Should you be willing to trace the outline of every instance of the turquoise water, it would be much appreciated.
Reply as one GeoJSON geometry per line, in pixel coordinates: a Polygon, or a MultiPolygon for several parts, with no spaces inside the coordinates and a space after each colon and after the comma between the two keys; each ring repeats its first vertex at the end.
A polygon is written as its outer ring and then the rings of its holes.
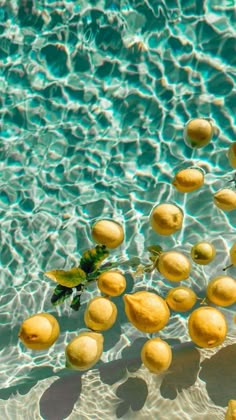
{"type": "MultiPolygon", "coordinates": [[[[170,324],[159,334],[172,344],[175,351],[175,362],[169,375],[153,376],[139,362],[140,347],[147,337],[130,326],[124,314],[122,298],[115,299],[119,309],[119,316],[115,327],[104,334],[105,348],[99,367],[81,375],[65,369],[64,346],[83,326],[83,309],[90,298],[98,293],[93,285],[83,296],[83,306],[79,313],[72,311],[67,303],[53,309],[50,302],[53,285],[43,274],[46,270],[69,268],[77,263],[83,251],[93,245],[90,228],[96,218],[112,218],[123,224],[125,231],[125,244],[110,254],[115,262],[117,257],[125,259],[138,255],[144,261],[148,260],[146,246],[156,243],[167,249],[174,248],[189,253],[192,245],[201,239],[212,241],[218,251],[215,262],[203,268],[195,265],[190,280],[193,288],[201,297],[209,280],[219,274],[228,261],[228,250],[235,240],[236,213],[224,213],[213,205],[212,195],[220,189],[229,186],[234,173],[228,162],[227,149],[235,139],[236,105],[235,81],[236,49],[235,37],[236,17],[236,2],[223,0],[193,1],[60,1],[0,0],[0,97],[1,109],[0,132],[0,268],[1,300],[0,304],[1,330],[1,368],[0,412],[3,419],[109,419],[114,418],[137,419],[223,419],[228,400],[236,398],[234,372],[236,351],[234,345],[236,330],[233,318],[235,307],[224,310],[229,324],[228,337],[221,350],[198,350],[190,344],[186,326],[188,317],[172,314],[170,324]],[[55,345],[47,351],[36,353],[24,348],[17,336],[22,321],[30,315],[42,311],[53,313],[60,322],[61,334],[55,345]],[[165,201],[177,203],[184,211],[184,227],[178,234],[163,238],[151,230],[148,217],[154,205],[165,201]],[[212,118],[217,129],[211,143],[202,149],[192,150],[183,142],[183,129],[188,120],[195,117],[212,118]],[[205,184],[198,192],[184,195],[176,191],[170,183],[178,170],[196,164],[205,170],[205,184]],[[228,377],[222,392],[223,373],[228,377]],[[211,362],[215,373],[212,379],[211,362]]],[[[156,274],[135,278],[127,271],[128,292],[148,287],[164,296],[172,285],[156,274]]],[[[233,267],[227,272],[234,277],[236,272],[233,267]]]]}

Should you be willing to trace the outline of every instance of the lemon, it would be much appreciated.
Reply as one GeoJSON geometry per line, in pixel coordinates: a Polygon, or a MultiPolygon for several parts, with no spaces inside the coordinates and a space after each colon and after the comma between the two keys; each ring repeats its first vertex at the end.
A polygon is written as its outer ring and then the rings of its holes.
{"type": "Polygon", "coordinates": [[[120,272],[111,270],[103,273],[98,277],[97,281],[97,285],[100,291],[105,294],[109,296],[118,296],[123,293],[126,287],[126,280],[125,278],[120,272]]]}
{"type": "Polygon", "coordinates": [[[154,293],[145,291],[140,291],[133,294],[127,294],[123,297],[125,305],[125,312],[130,322],[139,330],[146,333],[151,333],[156,332],[162,329],[167,323],[169,319],[170,314],[169,309],[165,301],[161,297],[154,293]]]}
{"type": "Polygon", "coordinates": [[[150,217],[151,226],[155,232],[161,235],[170,235],[181,229],[183,221],[183,214],[179,207],[173,204],[164,203],[156,206],[153,210],[150,217]]]}
{"type": "Polygon", "coordinates": [[[92,227],[92,236],[95,242],[99,244],[104,245],[108,248],[112,248],[110,249],[116,248],[121,245],[124,239],[124,231],[122,226],[118,223],[111,220],[98,220],[92,227]]]}
{"type": "Polygon", "coordinates": [[[216,252],[215,248],[211,243],[203,241],[197,243],[192,247],[191,252],[191,257],[195,263],[199,264],[200,265],[207,265],[215,258],[216,252]]]}
{"type": "Polygon", "coordinates": [[[179,287],[174,288],[169,291],[166,297],[166,301],[168,305],[171,309],[175,311],[182,312],[190,310],[195,304],[197,300],[197,297],[193,290],[187,287],[183,286],[179,286],[179,287]]]}
{"type": "Polygon", "coordinates": [[[231,211],[236,209],[236,192],[233,190],[229,189],[225,188],[227,189],[223,189],[214,194],[214,202],[216,206],[222,210],[227,211],[231,211]]]}
{"type": "Polygon", "coordinates": [[[210,281],[207,287],[207,291],[206,292],[208,300],[216,305],[223,306],[229,306],[236,302],[236,280],[231,277],[227,276],[218,276],[210,281]]]}
{"type": "Polygon", "coordinates": [[[207,145],[210,141],[213,135],[214,131],[212,124],[207,120],[202,118],[196,118],[191,120],[186,124],[184,132],[184,139],[187,145],[193,148],[201,148],[207,145]]]}
{"type": "Polygon", "coordinates": [[[231,167],[236,168],[236,142],[235,142],[231,144],[228,150],[228,159],[231,166],[231,167]]]}
{"type": "Polygon", "coordinates": [[[69,368],[79,370],[85,370],[89,369],[97,363],[101,356],[103,351],[103,342],[104,340],[102,334],[93,332],[83,332],[73,339],[69,343],[66,347],[66,367],[69,368]]]}
{"type": "Polygon", "coordinates": [[[236,265],[236,243],[234,243],[231,248],[230,251],[230,255],[231,263],[234,265],[236,265]]]}
{"type": "Polygon", "coordinates": [[[227,411],[226,413],[225,420],[236,420],[236,400],[229,400],[228,405],[227,411]]]}
{"type": "Polygon", "coordinates": [[[24,320],[21,326],[18,336],[24,345],[28,348],[34,350],[42,350],[47,349],[54,344],[60,334],[60,330],[58,322],[54,316],[50,314],[46,313],[38,313],[24,320]]]}
{"type": "Polygon", "coordinates": [[[211,307],[207,306],[203,306],[194,310],[191,314],[188,321],[188,326],[189,334],[191,338],[194,343],[201,347],[208,348],[216,347],[222,343],[225,339],[227,332],[227,325],[226,320],[223,314],[218,309],[211,307]]]}
{"type": "Polygon", "coordinates": [[[188,278],[191,270],[191,264],[189,259],[185,255],[180,252],[173,251],[162,252],[159,258],[157,267],[159,271],[166,279],[170,281],[177,282],[184,280],[188,278]]]}
{"type": "Polygon", "coordinates": [[[95,297],[89,302],[85,311],[84,318],[85,323],[87,327],[93,330],[97,331],[101,331],[109,329],[115,323],[117,316],[117,309],[115,304],[106,297],[95,297]]]}
{"type": "Polygon", "coordinates": [[[159,338],[152,338],[147,341],[142,348],[141,353],[141,359],[146,368],[151,372],[156,374],[160,374],[168,369],[171,363],[172,359],[172,352],[171,348],[168,343],[159,338]]]}
{"type": "Polygon", "coordinates": [[[204,181],[204,176],[203,172],[199,169],[193,168],[188,168],[180,171],[176,174],[172,183],[179,192],[187,193],[190,192],[194,191],[198,189],[203,185],[204,181]]]}

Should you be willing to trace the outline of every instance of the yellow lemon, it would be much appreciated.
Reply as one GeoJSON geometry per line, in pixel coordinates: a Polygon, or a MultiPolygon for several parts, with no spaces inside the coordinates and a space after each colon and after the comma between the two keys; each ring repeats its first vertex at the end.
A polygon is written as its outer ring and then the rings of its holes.
{"type": "Polygon", "coordinates": [[[98,220],[92,227],[92,236],[95,242],[99,244],[104,245],[108,248],[112,248],[110,249],[116,248],[121,245],[124,239],[124,231],[122,226],[118,223],[111,220],[98,220]]]}
{"type": "Polygon", "coordinates": [[[105,294],[109,296],[118,296],[123,293],[126,287],[126,280],[125,278],[120,272],[111,270],[103,273],[98,277],[97,281],[97,285],[100,291],[105,294]]]}
{"type": "Polygon", "coordinates": [[[60,334],[60,330],[58,322],[54,316],[50,314],[46,313],[38,313],[24,320],[21,326],[18,336],[25,346],[30,349],[35,350],[42,350],[47,349],[54,344],[60,334]]]}
{"type": "Polygon", "coordinates": [[[181,229],[183,221],[183,214],[179,207],[173,204],[164,203],[156,206],[153,210],[150,217],[151,226],[155,232],[161,235],[170,235],[181,229]]]}
{"type": "Polygon", "coordinates": [[[184,139],[187,145],[193,148],[201,148],[207,145],[210,141],[213,135],[214,131],[214,129],[212,125],[208,120],[201,118],[197,118],[190,120],[185,127],[184,134],[184,139]]]}
{"type": "Polygon", "coordinates": [[[188,168],[180,171],[176,174],[172,183],[179,192],[187,193],[190,192],[194,191],[198,189],[203,185],[204,181],[204,176],[203,172],[199,169],[193,168],[188,168]]]}
{"type": "Polygon", "coordinates": [[[202,307],[195,309],[191,314],[188,321],[188,326],[189,334],[191,338],[194,343],[201,347],[208,348],[216,347],[224,342],[227,332],[227,325],[226,320],[223,314],[217,309],[212,307],[206,306],[202,306],[202,307]]]}
{"type": "Polygon", "coordinates": [[[191,252],[191,257],[195,263],[199,264],[200,265],[207,265],[215,258],[216,252],[215,248],[211,243],[203,241],[199,242],[192,247],[191,252]]]}
{"type": "Polygon", "coordinates": [[[231,166],[231,167],[236,168],[236,142],[235,142],[231,144],[228,150],[228,159],[231,166]]]}
{"type": "Polygon", "coordinates": [[[234,243],[231,248],[230,251],[230,255],[231,263],[234,265],[236,265],[236,243],[234,243]]]}
{"type": "Polygon", "coordinates": [[[174,288],[169,291],[166,297],[166,301],[168,305],[171,309],[175,311],[182,312],[190,310],[195,304],[197,300],[197,297],[193,290],[187,287],[183,286],[179,286],[179,287],[174,288]]]}
{"type": "Polygon", "coordinates": [[[216,305],[223,306],[229,306],[235,303],[236,301],[236,281],[234,278],[227,276],[218,276],[210,281],[207,287],[207,291],[206,292],[208,300],[216,305]]]}
{"type": "Polygon", "coordinates": [[[162,252],[159,258],[157,267],[159,271],[166,279],[170,281],[177,282],[187,279],[189,277],[191,269],[191,264],[189,259],[185,255],[180,252],[173,251],[162,252]]]}
{"type": "Polygon", "coordinates": [[[236,420],[236,400],[229,400],[228,405],[227,411],[225,416],[225,420],[236,420]]]}
{"type": "Polygon", "coordinates": [[[93,332],[83,332],[73,339],[69,343],[66,347],[66,367],[69,368],[79,370],[85,370],[89,369],[97,363],[101,356],[103,351],[103,342],[104,340],[102,334],[93,332]]]}
{"type": "Polygon", "coordinates": [[[156,374],[160,374],[168,369],[171,363],[172,359],[172,352],[171,348],[168,343],[159,338],[152,338],[147,341],[142,348],[141,353],[141,359],[146,368],[151,372],[156,374]]]}
{"type": "Polygon", "coordinates": [[[128,294],[124,295],[125,312],[130,322],[139,330],[146,333],[151,333],[156,332],[162,329],[167,323],[169,319],[170,314],[169,309],[165,301],[161,297],[154,293],[145,291],[140,291],[133,294],[128,294]]]}
{"type": "Polygon", "coordinates": [[[223,189],[214,194],[214,202],[216,206],[222,210],[227,211],[231,211],[236,209],[236,193],[234,190],[228,189],[223,189]]]}
{"type": "Polygon", "coordinates": [[[115,323],[117,316],[117,310],[116,306],[112,301],[105,297],[94,297],[88,304],[84,316],[84,320],[87,327],[93,330],[97,331],[101,331],[109,329],[115,323]]]}

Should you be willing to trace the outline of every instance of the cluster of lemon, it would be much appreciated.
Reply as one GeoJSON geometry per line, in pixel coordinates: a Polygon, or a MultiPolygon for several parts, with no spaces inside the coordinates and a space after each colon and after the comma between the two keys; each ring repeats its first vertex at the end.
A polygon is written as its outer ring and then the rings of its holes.
{"type": "MultiPolygon", "coordinates": [[[[81,333],[66,346],[66,366],[74,369],[85,370],[95,365],[103,353],[103,337],[101,332],[110,328],[114,325],[117,317],[117,308],[111,297],[120,296],[126,289],[126,279],[121,271],[113,269],[100,274],[97,279],[97,286],[103,295],[90,299],[84,314],[84,321],[89,331],[81,333]]],[[[170,315],[170,310],[182,312],[191,310],[198,299],[195,293],[191,288],[184,286],[179,286],[171,289],[164,299],[156,293],[144,290],[123,296],[126,316],[134,327],[145,333],[157,333],[167,325],[170,315]]],[[[205,305],[201,305],[190,314],[188,321],[188,329],[190,337],[195,344],[201,347],[211,348],[217,346],[223,342],[227,333],[227,322],[222,312],[217,308],[205,305]]],[[[60,329],[57,321],[51,314],[41,313],[32,316],[24,321],[20,330],[19,337],[26,347],[35,350],[47,349],[58,339],[60,329]]],[[[191,260],[180,252],[172,250],[165,252],[155,246],[151,252],[152,269],[156,269],[168,280],[172,282],[178,282],[188,279],[191,271],[191,260]]],[[[147,340],[141,351],[141,358],[144,365],[153,373],[161,373],[169,368],[172,358],[172,353],[170,345],[159,337],[155,337],[147,340]]],[[[150,216],[150,223],[155,232],[161,235],[170,235],[181,229],[183,221],[183,213],[179,207],[173,204],[163,203],[155,206],[150,216]]],[[[222,275],[211,280],[207,286],[206,299],[209,303],[223,307],[231,305],[236,302],[236,280],[230,276],[222,275]]],[[[111,220],[99,220],[92,227],[92,236],[95,242],[111,249],[118,247],[124,241],[124,232],[121,225],[111,220]]],[[[213,134],[213,128],[210,121],[202,119],[196,119],[190,121],[185,129],[185,141],[193,147],[202,147],[209,142],[213,134]]],[[[186,193],[197,189],[204,183],[204,175],[200,169],[190,168],[179,172],[174,178],[173,185],[180,191],[186,193]]],[[[191,250],[191,258],[195,263],[205,265],[212,262],[217,252],[212,244],[203,241],[194,245],[191,250]]],[[[214,200],[217,206],[224,210],[231,210],[236,208],[236,192],[232,190],[226,194],[222,192],[215,195],[214,200]]],[[[231,146],[229,150],[229,162],[236,167],[236,147],[231,146]]],[[[236,265],[236,243],[230,248],[230,256],[232,265],[236,265]]]]}

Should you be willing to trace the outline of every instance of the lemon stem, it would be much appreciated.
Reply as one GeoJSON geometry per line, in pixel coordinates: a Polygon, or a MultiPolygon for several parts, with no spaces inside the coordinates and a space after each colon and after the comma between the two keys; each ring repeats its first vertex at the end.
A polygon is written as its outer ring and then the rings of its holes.
{"type": "Polygon", "coordinates": [[[224,268],[223,267],[223,271],[225,271],[233,266],[235,264],[230,264],[230,265],[224,268]]]}

